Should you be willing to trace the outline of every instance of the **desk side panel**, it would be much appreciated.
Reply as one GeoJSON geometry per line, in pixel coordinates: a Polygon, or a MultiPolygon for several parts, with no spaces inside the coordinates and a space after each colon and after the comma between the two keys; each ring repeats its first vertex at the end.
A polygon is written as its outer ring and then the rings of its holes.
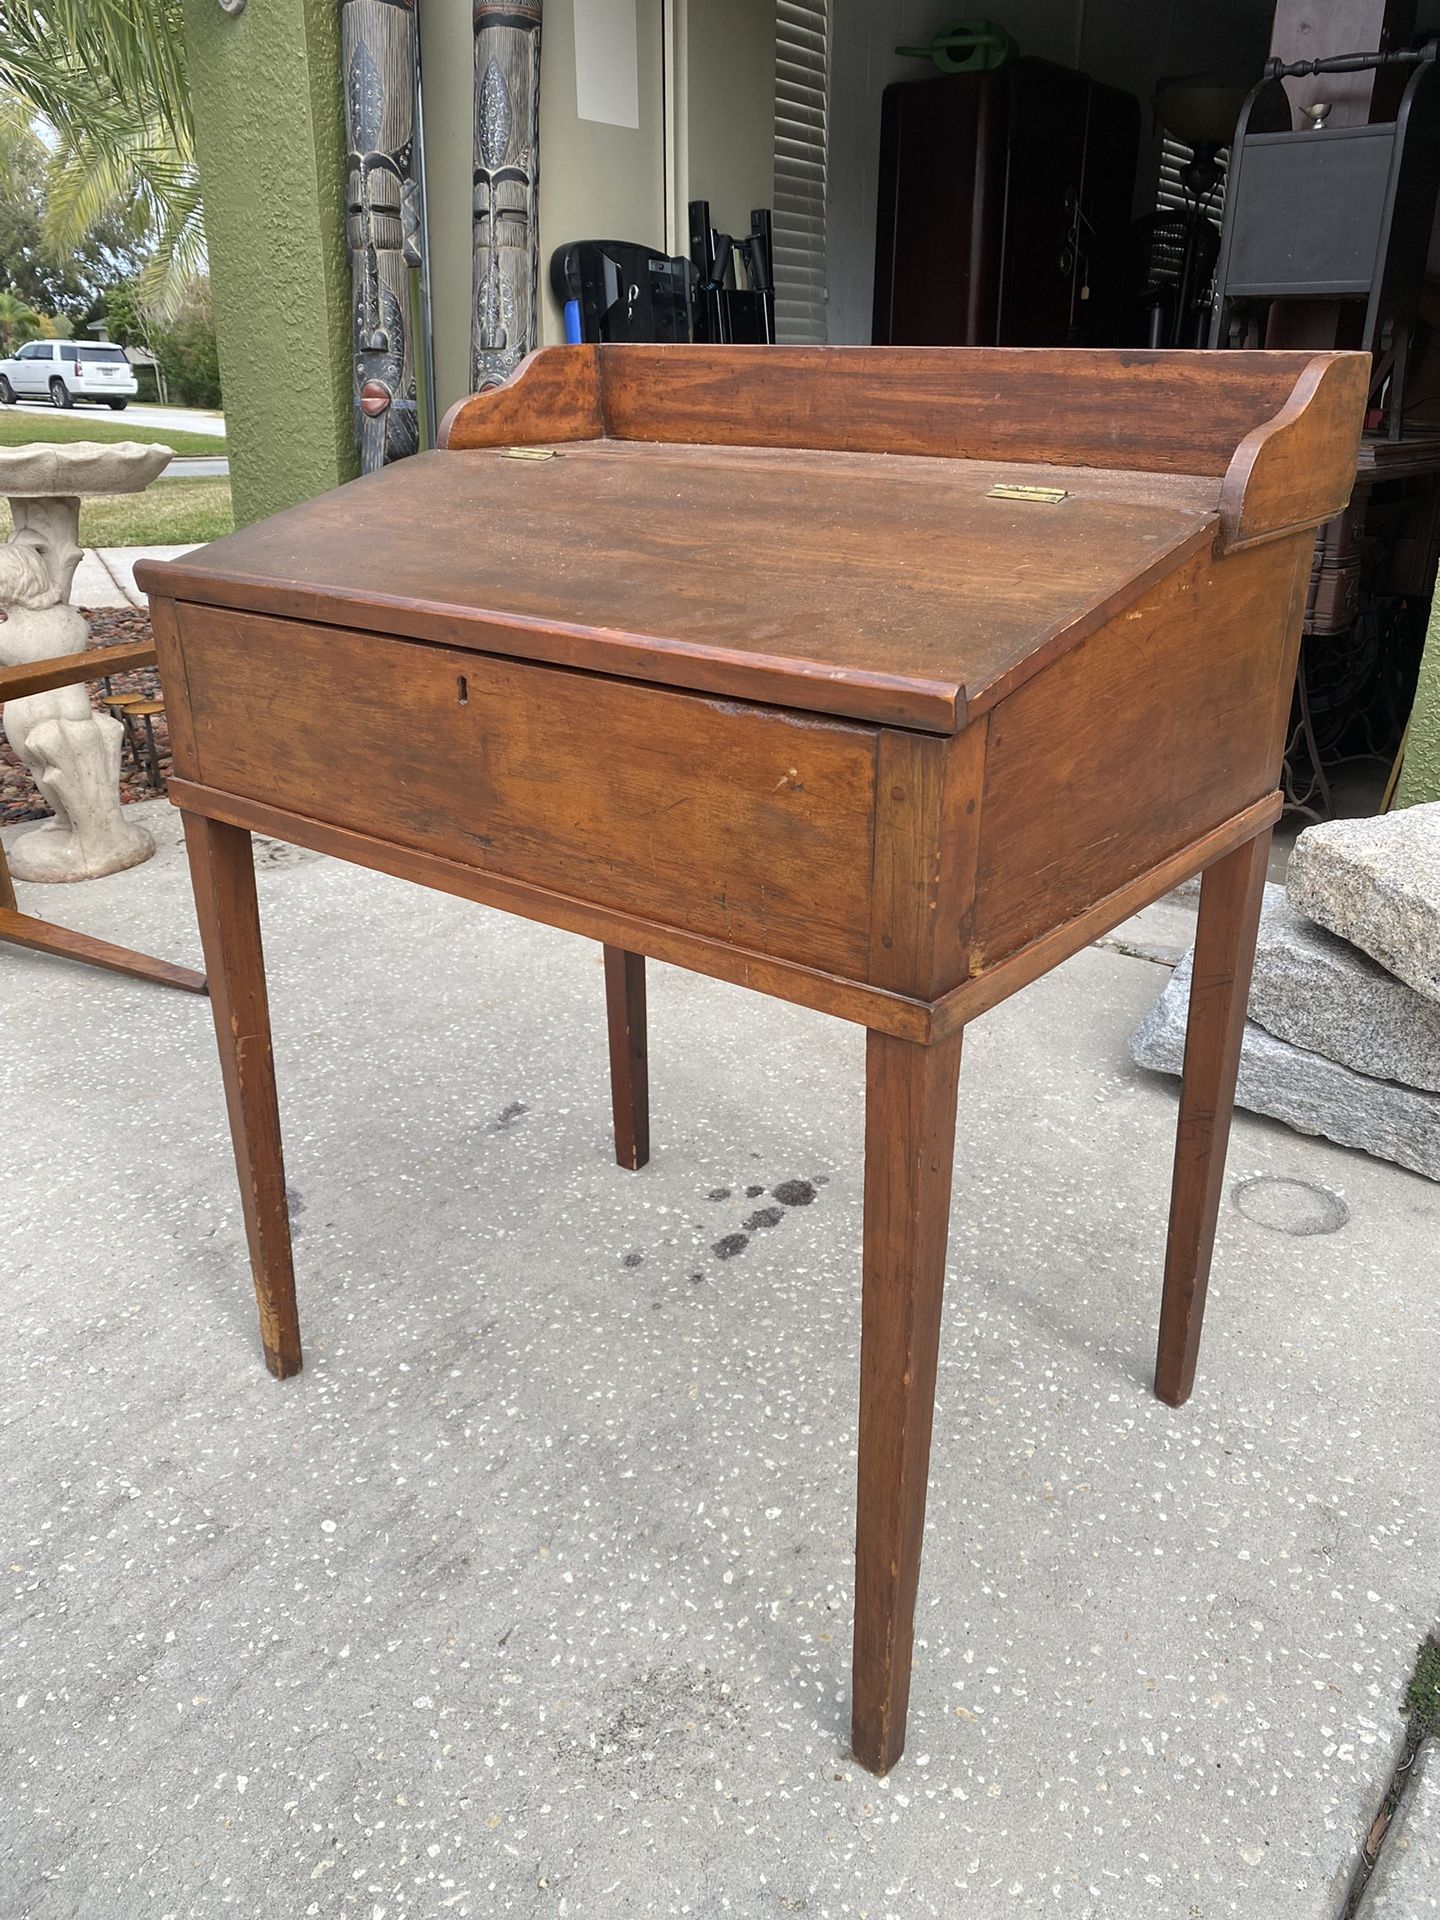
{"type": "Polygon", "coordinates": [[[1278,785],[1313,538],[1308,531],[1218,561],[1200,553],[1116,619],[997,705],[990,716],[970,972],[993,966],[1269,793],[1278,785]]]}
{"type": "Polygon", "coordinates": [[[451,450],[553,441],[565,442],[598,437],[602,431],[597,350],[593,345],[540,349],[525,358],[505,385],[463,398],[452,405],[442,420],[437,438],[439,449],[451,450]]]}
{"type": "Polygon", "coordinates": [[[180,635],[199,781],[217,789],[717,940],[863,981],[868,960],[876,734],[870,728],[791,715],[777,709],[675,693],[561,669],[293,621],[181,604],[180,635]]]}

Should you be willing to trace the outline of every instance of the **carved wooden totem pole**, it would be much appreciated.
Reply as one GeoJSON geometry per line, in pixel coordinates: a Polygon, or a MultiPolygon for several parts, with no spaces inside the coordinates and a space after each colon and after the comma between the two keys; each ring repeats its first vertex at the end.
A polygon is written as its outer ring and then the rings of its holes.
{"type": "Polygon", "coordinates": [[[538,176],[541,0],[474,0],[475,98],[473,237],[472,385],[477,392],[501,384],[537,342],[539,283],[538,176]]]}
{"type": "Polygon", "coordinates": [[[419,442],[414,349],[410,330],[409,269],[419,265],[419,188],[414,174],[417,38],[414,0],[341,0],[340,22],[347,142],[347,240],[352,262],[355,425],[363,472],[416,452],[419,442]]]}

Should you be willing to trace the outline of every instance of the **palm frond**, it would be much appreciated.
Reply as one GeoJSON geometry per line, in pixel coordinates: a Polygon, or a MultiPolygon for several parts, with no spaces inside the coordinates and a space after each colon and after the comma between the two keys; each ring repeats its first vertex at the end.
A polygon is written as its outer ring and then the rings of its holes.
{"type": "Polygon", "coordinates": [[[205,272],[207,264],[203,209],[197,180],[186,189],[176,190],[167,203],[155,254],[141,275],[138,288],[141,299],[149,309],[163,319],[172,319],[185,303],[196,280],[205,272]]]}
{"type": "Polygon", "coordinates": [[[176,298],[175,288],[192,278],[204,258],[191,109],[185,60],[181,0],[0,0],[0,84],[27,113],[44,117],[58,139],[49,163],[45,234],[52,248],[75,248],[97,222],[110,215],[141,216],[161,250],[153,271],[154,296],[167,306],[176,298]]]}
{"type": "Polygon", "coordinates": [[[193,158],[158,125],[137,129],[126,139],[95,142],[88,138],[62,144],[51,159],[48,171],[45,226],[50,244],[62,248],[77,245],[94,224],[107,214],[143,211],[146,226],[160,234],[173,219],[178,227],[198,197],[197,172],[193,158]]]}
{"type": "Polygon", "coordinates": [[[193,126],[185,61],[181,0],[27,0],[0,0],[0,80],[32,105],[64,137],[74,137],[95,126],[95,107],[108,98],[120,112],[158,116],[176,137],[187,137],[193,126]]]}
{"type": "Polygon", "coordinates": [[[54,158],[49,171],[43,231],[48,242],[56,251],[78,245],[104,216],[128,205],[141,191],[133,158],[111,150],[92,153],[62,149],[54,158]]]}

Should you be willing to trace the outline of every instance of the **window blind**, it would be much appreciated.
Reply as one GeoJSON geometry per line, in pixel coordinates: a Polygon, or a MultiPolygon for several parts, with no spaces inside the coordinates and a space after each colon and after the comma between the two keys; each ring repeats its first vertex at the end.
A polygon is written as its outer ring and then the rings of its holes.
{"type": "MultiPolygon", "coordinates": [[[[1181,180],[1181,169],[1189,164],[1193,156],[1191,147],[1165,133],[1162,142],[1156,209],[1185,212],[1190,204],[1181,180]]],[[[1218,226],[1223,211],[1228,150],[1223,150],[1216,156],[1221,178],[1213,195],[1207,202],[1206,211],[1218,226]]]]}
{"type": "Polygon", "coordinates": [[[826,338],[826,191],[828,80],[828,0],[777,0],[773,223],[776,332],[781,343],[823,343],[826,338]]]}

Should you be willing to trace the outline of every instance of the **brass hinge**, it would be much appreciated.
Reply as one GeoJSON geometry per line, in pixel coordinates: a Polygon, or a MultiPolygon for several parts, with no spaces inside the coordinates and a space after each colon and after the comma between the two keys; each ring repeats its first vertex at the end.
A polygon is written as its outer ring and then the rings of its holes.
{"type": "Polygon", "coordinates": [[[1058,504],[1068,497],[1067,489],[1011,483],[997,483],[988,490],[987,497],[1050,504],[1058,504]]]}

